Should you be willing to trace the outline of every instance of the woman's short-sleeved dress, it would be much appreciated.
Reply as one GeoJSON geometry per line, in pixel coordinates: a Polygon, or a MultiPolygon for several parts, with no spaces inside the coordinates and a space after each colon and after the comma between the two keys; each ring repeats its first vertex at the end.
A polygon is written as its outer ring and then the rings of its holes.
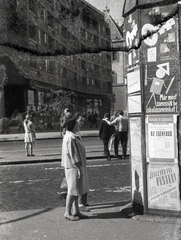
{"type": "Polygon", "coordinates": [[[28,120],[25,120],[23,123],[25,132],[24,141],[26,143],[34,143],[35,141],[35,131],[34,126],[32,122],[28,120]]]}
{"type": "Polygon", "coordinates": [[[88,192],[89,190],[88,176],[86,166],[86,159],[85,148],[82,144],[78,136],[72,132],[67,130],[65,135],[64,135],[62,147],[62,161],[61,165],[65,168],[65,174],[67,182],[68,188],[68,194],[78,196],[76,195],[81,195],[88,192]],[[80,179],[78,179],[78,173],[77,169],[73,163],[77,163],[78,162],[80,163],[81,175],[80,179]]]}

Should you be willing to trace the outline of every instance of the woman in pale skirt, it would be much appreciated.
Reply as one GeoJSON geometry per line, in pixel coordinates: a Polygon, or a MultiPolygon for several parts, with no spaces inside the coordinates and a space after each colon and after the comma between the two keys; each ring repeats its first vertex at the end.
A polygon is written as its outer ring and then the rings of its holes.
{"type": "Polygon", "coordinates": [[[78,196],[87,193],[89,189],[88,178],[86,166],[86,161],[85,148],[82,144],[78,135],[75,134],[75,129],[76,119],[74,118],[69,118],[66,123],[66,127],[67,129],[63,139],[62,150],[62,161],[61,165],[64,167],[65,171],[65,175],[67,182],[67,190],[66,205],[64,217],[67,219],[65,220],[75,221],[81,219],[87,218],[88,216],[81,213],[79,209],[78,202],[78,196]]]}
{"type": "Polygon", "coordinates": [[[33,144],[35,143],[36,135],[35,131],[35,127],[32,121],[30,121],[30,116],[28,115],[26,115],[25,120],[24,119],[23,124],[25,132],[24,140],[25,144],[25,148],[27,156],[36,156],[33,153],[33,144]]]}

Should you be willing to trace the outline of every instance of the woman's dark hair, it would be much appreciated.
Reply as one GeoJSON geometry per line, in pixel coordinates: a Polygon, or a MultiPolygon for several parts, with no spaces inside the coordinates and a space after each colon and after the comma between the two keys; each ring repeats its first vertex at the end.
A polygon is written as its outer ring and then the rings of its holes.
{"type": "Polygon", "coordinates": [[[66,122],[66,127],[68,131],[72,131],[74,129],[76,122],[76,118],[74,117],[70,118],[68,118],[66,122]]]}
{"type": "Polygon", "coordinates": [[[110,114],[109,113],[105,113],[104,116],[104,118],[110,118],[110,114]]]}
{"type": "Polygon", "coordinates": [[[118,112],[120,113],[118,114],[123,116],[123,114],[124,114],[122,110],[121,110],[118,112]]]}

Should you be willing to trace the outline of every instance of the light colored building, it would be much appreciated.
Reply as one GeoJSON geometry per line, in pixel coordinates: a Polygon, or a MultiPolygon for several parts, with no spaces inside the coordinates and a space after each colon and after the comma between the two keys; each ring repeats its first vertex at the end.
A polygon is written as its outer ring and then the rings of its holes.
{"type": "Polygon", "coordinates": [[[112,53],[112,68],[113,88],[113,93],[115,97],[113,106],[112,107],[112,112],[115,110],[122,110],[127,111],[127,88],[125,66],[125,42],[123,36],[123,25],[119,26],[110,15],[110,11],[106,5],[105,11],[104,9],[105,19],[108,24],[109,24],[111,35],[111,46],[114,51],[112,53]]]}

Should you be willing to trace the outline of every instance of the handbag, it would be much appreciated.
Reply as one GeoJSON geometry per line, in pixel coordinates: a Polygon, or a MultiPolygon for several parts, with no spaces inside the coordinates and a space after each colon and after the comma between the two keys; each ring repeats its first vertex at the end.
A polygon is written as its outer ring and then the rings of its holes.
{"type": "Polygon", "coordinates": [[[62,182],[60,186],[61,189],[67,190],[67,183],[66,178],[63,178],[62,182]]]}

